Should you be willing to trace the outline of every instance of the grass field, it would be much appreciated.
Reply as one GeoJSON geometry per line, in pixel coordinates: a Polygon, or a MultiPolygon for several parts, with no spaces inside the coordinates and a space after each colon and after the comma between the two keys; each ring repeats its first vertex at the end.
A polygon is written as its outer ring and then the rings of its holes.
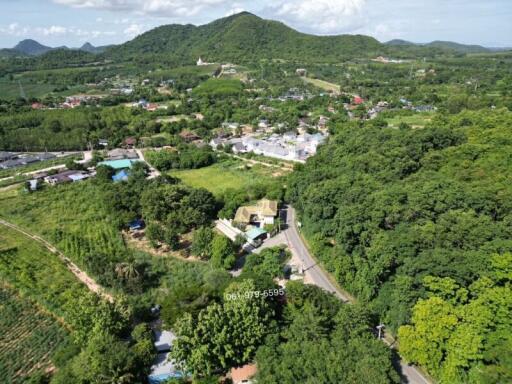
{"type": "Polygon", "coordinates": [[[341,87],[339,85],[322,80],[305,77],[301,78],[306,82],[316,86],[317,87],[323,89],[327,91],[339,92],[341,91],[341,87]]]}
{"type": "Polygon", "coordinates": [[[24,382],[27,376],[38,371],[44,371],[52,366],[50,359],[53,353],[68,337],[68,333],[60,323],[52,316],[41,310],[39,306],[27,299],[20,296],[15,290],[0,284],[0,375],[2,382],[15,384],[24,382]]]}
{"type": "Polygon", "coordinates": [[[238,189],[244,186],[257,184],[270,179],[276,170],[262,165],[255,165],[248,169],[243,161],[229,159],[208,167],[192,170],[171,171],[171,175],[180,179],[186,184],[194,187],[206,189],[218,196],[228,189],[238,189]]]}
{"type": "MultiPolygon", "coordinates": [[[[23,90],[27,98],[39,98],[44,96],[50,93],[55,89],[56,85],[54,84],[48,84],[26,83],[22,83],[23,90]]],[[[0,93],[4,99],[14,99],[20,96],[20,88],[18,82],[11,81],[11,82],[6,81],[2,81],[0,84],[0,93]]]]}

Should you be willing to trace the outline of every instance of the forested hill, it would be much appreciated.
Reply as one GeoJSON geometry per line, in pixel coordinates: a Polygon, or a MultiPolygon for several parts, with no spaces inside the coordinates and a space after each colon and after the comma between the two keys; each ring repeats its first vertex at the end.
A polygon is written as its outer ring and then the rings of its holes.
{"type": "Polygon", "coordinates": [[[398,332],[401,352],[404,357],[427,368],[431,374],[447,383],[511,382],[512,364],[506,356],[512,345],[510,330],[512,326],[512,183],[512,113],[506,110],[481,110],[449,116],[437,116],[425,129],[389,128],[372,121],[361,127],[358,123],[338,126],[338,133],[303,167],[291,175],[288,197],[300,211],[304,230],[311,241],[315,252],[335,275],[341,284],[380,314],[380,320],[389,328],[398,332]]]}
{"type": "Polygon", "coordinates": [[[324,36],[317,36],[301,33],[279,22],[262,19],[250,13],[244,12],[200,26],[186,25],[168,25],[159,27],[147,32],[124,44],[112,48],[106,52],[108,57],[124,60],[131,58],[138,58],[142,55],[153,55],[159,57],[177,57],[193,63],[200,56],[206,61],[254,62],[264,58],[271,59],[326,61],[358,56],[368,57],[385,53],[387,47],[371,37],[358,35],[324,36]]]}

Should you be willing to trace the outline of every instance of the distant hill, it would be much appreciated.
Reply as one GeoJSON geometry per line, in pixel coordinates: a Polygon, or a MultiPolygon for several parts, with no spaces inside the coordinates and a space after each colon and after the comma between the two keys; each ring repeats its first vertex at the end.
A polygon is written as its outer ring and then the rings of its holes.
{"type": "Polygon", "coordinates": [[[83,45],[79,48],[68,48],[67,46],[53,47],[46,46],[34,40],[30,39],[26,39],[19,42],[16,46],[11,49],[4,49],[0,50],[0,57],[30,56],[36,56],[43,55],[51,51],[60,50],[71,50],[82,51],[95,54],[98,54],[103,52],[109,48],[113,47],[113,45],[102,46],[96,47],[88,42],[83,45]]]}
{"type": "Polygon", "coordinates": [[[115,45],[100,46],[96,47],[91,44],[88,42],[87,42],[84,44],[79,48],[76,49],[78,50],[96,54],[101,53],[105,51],[109,48],[113,47],[115,45]]]}
{"type": "Polygon", "coordinates": [[[444,50],[454,51],[460,53],[483,53],[490,52],[493,50],[479,45],[467,45],[454,42],[446,41],[435,41],[428,43],[415,43],[404,40],[399,39],[395,39],[384,43],[389,46],[407,47],[419,47],[436,48],[444,50]]]}
{"type": "Polygon", "coordinates": [[[36,41],[31,39],[26,39],[19,42],[13,49],[15,51],[23,53],[23,54],[32,56],[36,55],[40,55],[48,52],[54,48],[43,45],[36,41]]]}
{"type": "Polygon", "coordinates": [[[385,47],[374,38],[360,35],[317,36],[301,33],[280,22],[265,20],[247,12],[243,12],[232,16],[220,19],[208,24],[200,26],[186,25],[168,25],[159,27],[145,33],[126,43],[107,50],[105,54],[117,59],[129,59],[149,54],[164,57],[172,57],[179,58],[190,63],[200,57],[207,61],[232,61],[241,62],[261,59],[312,60],[320,61],[337,60],[343,57],[368,56],[379,54],[385,47]]]}
{"type": "Polygon", "coordinates": [[[395,40],[391,40],[385,43],[386,45],[397,46],[407,46],[416,45],[416,44],[405,40],[399,39],[393,39],[395,40]]]}
{"type": "Polygon", "coordinates": [[[489,49],[479,45],[470,45],[460,44],[455,42],[443,41],[434,41],[424,45],[427,46],[454,50],[461,53],[477,53],[490,52],[489,49]]]}

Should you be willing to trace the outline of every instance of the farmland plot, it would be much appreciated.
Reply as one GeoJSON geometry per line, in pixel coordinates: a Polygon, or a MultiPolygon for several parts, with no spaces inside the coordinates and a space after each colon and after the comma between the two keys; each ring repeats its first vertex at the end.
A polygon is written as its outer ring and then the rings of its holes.
{"type": "Polygon", "coordinates": [[[39,309],[33,302],[21,297],[13,290],[0,284],[0,375],[3,383],[22,383],[28,375],[51,368],[51,356],[58,346],[65,342],[68,336],[67,332],[55,318],[39,309]]]}

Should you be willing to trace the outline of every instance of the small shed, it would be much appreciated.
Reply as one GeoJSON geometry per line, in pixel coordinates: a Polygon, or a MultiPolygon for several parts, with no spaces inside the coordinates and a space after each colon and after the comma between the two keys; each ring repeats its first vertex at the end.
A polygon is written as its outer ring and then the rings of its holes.
{"type": "Polygon", "coordinates": [[[130,230],[139,230],[144,228],[145,227],[145,223],[143,219],[137,219],[130,222],[129,225],[130,230]]]}

